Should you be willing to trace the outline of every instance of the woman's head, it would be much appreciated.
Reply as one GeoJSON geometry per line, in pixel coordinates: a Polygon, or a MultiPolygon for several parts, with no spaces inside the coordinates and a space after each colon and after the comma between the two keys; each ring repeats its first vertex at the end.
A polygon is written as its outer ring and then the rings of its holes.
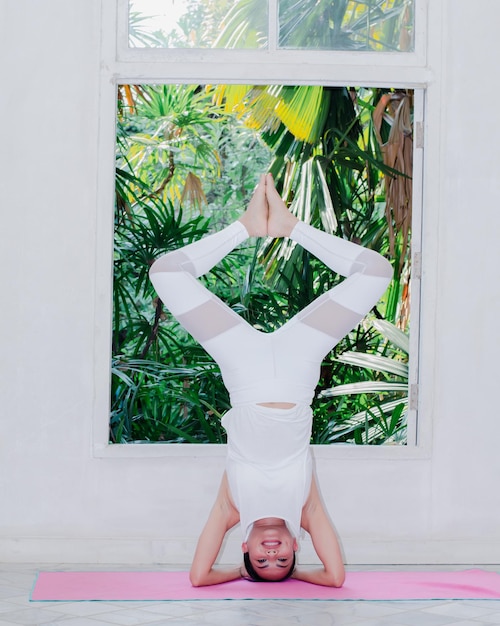
{"type": "Polygon", "coordinates": [[[291,564],[284,574],[277,568],[275,571],[271,570],[265,570],[260,573],[254,568],[248,552],[243,553],[245,569],[247,573],[252,580],[256,582],[281,582],[287,579],[292,575],[295,568],[296,561],[294,552],[291,564]]]}
{"type": "Polygon", "coordinates": [[[277,518],[266,518],[255,521],[246,541],[242,545],[246,570],[251,578],[258,581],[280,581],[289,577],[293,572],[295,565],[295,552],[298,547],[296,539],[292,536],[284,520],[277,518]]]}

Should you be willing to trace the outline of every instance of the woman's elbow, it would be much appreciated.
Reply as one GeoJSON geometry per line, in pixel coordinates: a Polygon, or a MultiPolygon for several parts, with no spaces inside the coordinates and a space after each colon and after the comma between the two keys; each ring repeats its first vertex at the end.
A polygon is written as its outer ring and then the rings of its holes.
{"type": "Polygon", "coordinates": [[[342,569],[337,571],[328,573],[326,581],[325,581],[327,586],[338,588],[342,587],[345,581],[345,571],[343,567],[342,569]]]}
{"type": "Polygon", "coordinates": [[[195,561],[191,565],[189,573],[189,578],[190,582],[193,587],[199,587],[204,585],[204,581],[206,576],[204,569],[200,567],[195,561]]]}
{"type": "Polygon", "coordinates": [[[205,576],[198,572],[191,570],[189,574],[189,576],[190,582],[193,587],[200,587],[206,585],[205,576]]]}

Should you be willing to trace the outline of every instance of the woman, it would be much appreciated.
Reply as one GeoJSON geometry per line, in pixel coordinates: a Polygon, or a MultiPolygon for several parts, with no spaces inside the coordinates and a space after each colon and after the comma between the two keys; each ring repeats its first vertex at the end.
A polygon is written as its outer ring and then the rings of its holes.
{"type": "Polygon", "coordinates": [[[288,211],[269,174],[262,176],[246,211],[238,220],[223,230],[161,257],[151,266],[150,277],[159,296],[177,319],[219,364],[224,382],[230,394],[231,408],[221,420],[228,437],[226,468],[215,503],[199,539],[190,572],[191,583],[196,586],[216,584],[243,577],[255,580],[278,581],[292,577],[320,585],[341,586],[344,580],[344,567],[336,534],[321,501],[313,471],[309,444],[312,420],[311,401],[319,378],[322,359],[370,310],[385,290],[392,276],[391,264],[379,254],[318,230],[300,221],[288,211]],[[342,283],[320,296],[276,331],[268,334],[258,331],[211,293],[197,280],[244,240],[252,236],[290,237],[335,271],[347,277],[342,283]],[[243,566],[218,569],[214,565],[226,532],[240,522],[243,534],[243,566]],[[315,569],[296,568],[295,557],[301,528],[309,533],[322,566],[315,569]]]}

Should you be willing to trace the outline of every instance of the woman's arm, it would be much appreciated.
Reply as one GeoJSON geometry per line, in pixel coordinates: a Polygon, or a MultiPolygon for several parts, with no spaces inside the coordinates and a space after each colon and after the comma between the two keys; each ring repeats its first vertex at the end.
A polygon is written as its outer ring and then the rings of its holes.
{"type": "Polygon", "coordinates": [[[220,550],[226,532],[239,522],[239,513],[231,501],[226,473],[224,473],[216,500],[203,530],[198,541],[190,572],[190,581],[193,586],[202,586],[218,584],[236,579],[241,577],[241,568],[236,566],[216,569],[213,566],[220,550]]]}
{"type": "Polygon", "coordinates": [[[313,475],[310,494],[302,512],[301,526],[310,534],[316,552],[323,564],[322,568],[308,569],[297,567],[293,575],[294,578],[315,584],[336,587],[341,587],[345,579],[345,571],[341,551],[336,533],[322,504],[315,478],[313,475]]]}

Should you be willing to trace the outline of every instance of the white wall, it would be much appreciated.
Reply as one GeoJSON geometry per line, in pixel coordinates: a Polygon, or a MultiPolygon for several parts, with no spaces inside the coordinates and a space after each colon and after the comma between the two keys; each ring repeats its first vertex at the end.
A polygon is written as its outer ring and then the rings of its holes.
{"type": "MultiPolygon", "coordinates": [[[[3,0],[1,5],[0,57],[2,65],[0,166],[1,238],[0,561],[188,563],[223,468],[223,449],[218,447],[142,453],[94,450],[95,430],[105,432],[102,357],[106,352],[107,264],[98,244],[102,235],[102,194],[109,194],[98,177],[100,113],[100,0],[3,0]]],[[[422,443],[414,450],[316,450],[317,466],[323,493],[340,534],[349,563],[500,563],[499,443],[500,421],[497,408],[499,327],[496,316],[499,306],[500,229],[499,134],[495,113],[500,91],[497,79],[499,1],[430,0],[434,17],[443,6],[444,18],[430,21],[428,106],[425,149],[420,409],[422,443]]],[[[223,559],[238,558],[238,533],[231,534],[223,559]]],[[[301,561],[312,561],[311,547],[305,542],[301,561]]]]}

